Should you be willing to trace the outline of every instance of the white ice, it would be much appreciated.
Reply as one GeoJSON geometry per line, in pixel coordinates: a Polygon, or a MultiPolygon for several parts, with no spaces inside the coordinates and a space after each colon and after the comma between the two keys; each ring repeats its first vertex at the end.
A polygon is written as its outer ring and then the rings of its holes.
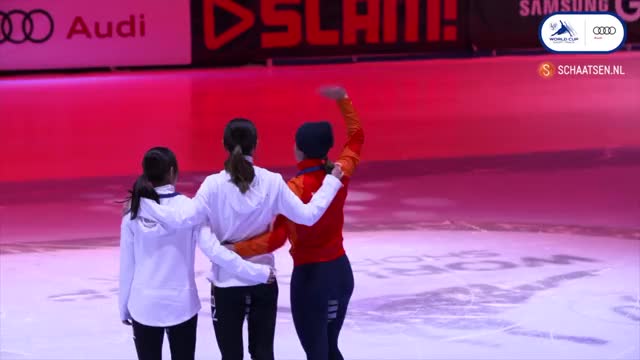
{"type": "MultiPolygon", "coordinates": [[[[347,359],[640,359],[640,241],[622,238],[585,236],[561,231],[553,233],[473,230],[465,231],[441,231],[417,229],[402,231],[350,232],[345,235],[346,246],[355,272],[356,288],[341,340],[341,348],[347,359]]],[[[0,257],[0,359],[135,359],[131,329],[119,323],[117,306],[118,247],[8,253],[0,257]]],[[[277,359],[305,359],[290,317],[288,280],[292,264],[285,248],[277,252],[280,292],[275,348],[277,359]]],[[[197,359],[219,359],[210,317],[209,286],[204,276],[209,264],[199,253],[197,261],[198,281],[203,307],[199,317],[197,359]]],[[[165,340],[165,358],[170,358],[165,340]]]]}

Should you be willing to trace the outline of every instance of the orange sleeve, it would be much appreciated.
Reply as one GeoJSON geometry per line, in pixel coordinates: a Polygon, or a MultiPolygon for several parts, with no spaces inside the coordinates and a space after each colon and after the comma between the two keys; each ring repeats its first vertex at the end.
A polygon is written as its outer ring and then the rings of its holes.
{"type": "Polygon", "coordinates": [[[339,107],[345,122],[347,130],[347,141],[341,154],[336,162],[340,162],[345,176],[351,177],[353,174],[360,160],[361,149],[364,142],[364,132],[359,118],[353,106],[351,99],[346,97],[337,101],[339,107]]]}
{"type": "Polygon", "coordinates": [[[283,246],[288,237],[288,228],[287,224],[288,220],[285,216],[279,215],[274,224],[273,230],[244,241],[241,241],[234,244],[234,251],[239,255],[244,258],[270,253],[283,246]]]}
{"type": "MultiPolygon", "coordinates": [[[[234,251],[243,258],[251,257],[272,252],[284,245],[292,230],[291,222],[286,217],[279,215],[275,221],[272,231],[268,232],[262,234],[246,240],[238,242],[234,244],[234,251]]],[[[287,183],[289,187],[299,198],[302,193],[302,184],[300,180],[294,178],[287,183]]]]}

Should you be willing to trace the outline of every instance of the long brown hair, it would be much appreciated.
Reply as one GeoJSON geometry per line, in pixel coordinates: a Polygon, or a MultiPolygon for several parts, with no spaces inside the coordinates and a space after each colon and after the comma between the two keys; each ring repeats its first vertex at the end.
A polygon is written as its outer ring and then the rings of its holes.
{"type": "Polygon", "coordinates": [[[171,168],[176,175],[178,171],[178,166],[175,154],[169,149],[165,147],[156,147],[149,150],[144,156],[142,163],[143,172],[136,181],[130,191],[130,213],[131,219],[136,219],[140,208],[141,198],[148,198],[159,203],[159,196],[153,187],[161,186],[170,182],[171,168]]]}
{"type": "Polygon", "coordinates": [[[255,177],[255,171],[252,163],[245,158],[245,156],[251,156],[253,153],[257,144],[257,130],[254,124],[248,119],[237,118],[230,121],[225,128],[223,141],[225,149],[229,152],[229,156],[225,162],[225,170],[229,173],[231,180],[239,189],[244,195],[249,189],[251,184],[255,177]]]}

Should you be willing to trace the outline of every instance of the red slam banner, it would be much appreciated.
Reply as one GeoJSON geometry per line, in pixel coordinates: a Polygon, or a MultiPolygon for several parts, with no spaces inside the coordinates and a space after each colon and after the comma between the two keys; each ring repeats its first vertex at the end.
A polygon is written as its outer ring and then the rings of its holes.
{"type": "Polygon", "coordinates": [[[197,64],[252,61],[273,57],[308,57],[362,54],[466,51],[468,47],[464,0],[244,0],[192,0],[193,61],[197,64]]]}

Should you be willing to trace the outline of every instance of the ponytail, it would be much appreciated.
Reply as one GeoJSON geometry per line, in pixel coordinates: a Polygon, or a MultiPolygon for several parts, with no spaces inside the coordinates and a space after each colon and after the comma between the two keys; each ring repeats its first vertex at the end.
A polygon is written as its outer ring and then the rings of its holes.
{"type": "Polygon", "coordinates": [[[326,157],[324,159],[324,167],[327,174],[331,174],[335,166],[335,164],[326,157]]]}
{"type": "Polygon", "coordinates": [[[251,162],[246,159],[243,153],[241,145],[236,145],[225,162],[225,169],[229,174],[231,178],[231,182],[237,186],[242,194],[246,193],[248,190],[255,177],[255,171],[251,162]]]}
{"type": "Polygon", "coordinates": [[[146,175],[141,175],[136,181],[130,193],[130,211],[132,220],[136,218],[138,214],[140,207],[141,202],[141,198],[147,198],[155,201],[159,204],[159,196],[155,190],[153,184],[151,183],[146,175]]]}
{"type": "Polygon", "coordinates": [[[229,152],[229,156],[224,164],[226,172],[230,175],[232,183],[237,186],[242,194],[245,194],[249,189],[255,177],[255,171],[252,162],[248,161],[245,156],[251,156],[253,153],[257,144],[257,130],[254,124],[249,120],[241,118],[237,118],[230,121],[226,126],[224,132],[223,142],[225,149],[229,152]]]}
{"type": "Polygon", "coordinates": [[[129,192],[129,197],[125,200],[129,205],[129,210],[132,220],[136,218],[140,209],[141,203],[141,198],[147,198],[159,203],[159,196],[154,187],[161,186],[167,184],[175,183],[176,177],[178,173],[178,164],[175,154],[169,149],[165,147],[154,147],[145,153],[142,163],[143,174],[136,180],[132,188],[129,192]]]}

